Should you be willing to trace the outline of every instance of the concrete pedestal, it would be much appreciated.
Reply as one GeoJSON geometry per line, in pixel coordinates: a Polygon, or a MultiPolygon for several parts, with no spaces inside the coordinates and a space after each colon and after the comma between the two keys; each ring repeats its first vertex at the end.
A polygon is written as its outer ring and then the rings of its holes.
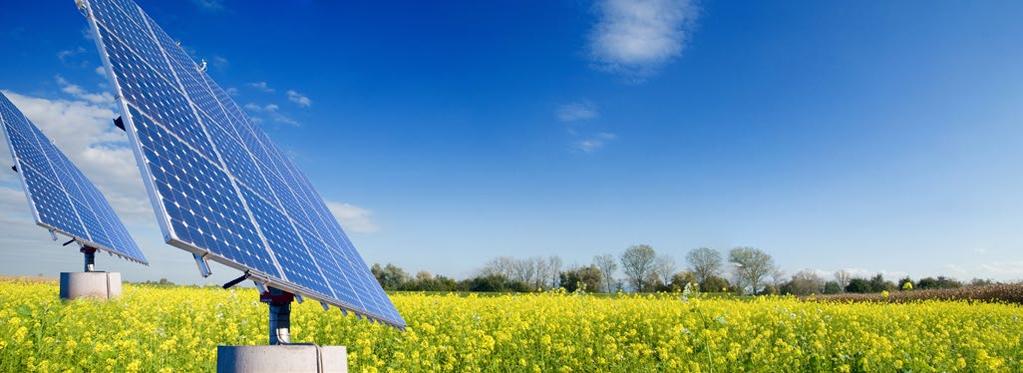
{"type": "Polygon", "coordinates": [[[217,355],[217,373],[254,372],[316,372],[347,373],[347,355],[346,348],[342,346],[327,346],[301,345],[268,345],[264,346],[218,346],[217,355]]]}
{"type": "Polygon", "coordinates": [[[122,287],[121,274],[114,272],[62,272],[60,275],[60,298],[63,300],[72,300],[82,298],[90,298],[104,300],[116,298],[120,296],[122,287]]]}

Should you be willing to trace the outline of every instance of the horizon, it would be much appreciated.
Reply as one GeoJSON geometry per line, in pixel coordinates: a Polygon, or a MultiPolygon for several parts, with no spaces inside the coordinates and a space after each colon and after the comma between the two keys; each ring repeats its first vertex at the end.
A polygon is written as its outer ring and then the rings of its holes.
{"type": "MultiPolygon", "coordinates": [[[[618,0],[584,2],[400,4],[408,9],[397,14],[378,4],[339,5],[298,2],[289,6],[262,6],[227,0],[198,0],[174,2],[138,1],[197,58],[208,60],[210,73],[308,175],[369,265],[393,263],[414,274],[419,270],[464,279],[494,257],[560,256],[567,265],[588,265],[595,255],[619,254],[633,244],[647,244],[683,265],[686,252],[702,246],[721,251],[747,245],[767,251],[785,272],[850,270],[865,277],[879,272],[888,278],[940,276],[1014,281],[1023,279],[1023,239],[1018,233],[1023,203],[1019,117],[1023,70],[1014,63],[1023,51],[1016,37],[1023,28],[1014,18],[1023,4],[983,3],[963,7],[921,2],[865,4],[738,4],[660,0],[632,4],[618,0]]],[[[72,0],[36,4],[14,3],[0,18],[0,49],[7,51],[0,89],[100,187],[151,262],[149,268],[100,255],[98,269],[123,272],[126,282],[154,281],[164,278],[180,284],[221,284],[241,274],[214,263],[214,277],[201,278],[189,253],[165,244],[123,132],[112,126],[118,110],[98,53],[72,0]]],[[[81,257],[34,224],[16,174],[0,171],[0,245],[8,258],[0,262],[0,274],[50,276],[80,268],[81,257]]]]}

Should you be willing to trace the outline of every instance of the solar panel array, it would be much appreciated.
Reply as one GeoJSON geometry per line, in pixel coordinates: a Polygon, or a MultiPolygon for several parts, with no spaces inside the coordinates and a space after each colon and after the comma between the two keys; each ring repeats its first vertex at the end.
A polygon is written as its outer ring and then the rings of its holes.
{"type": "Polygon", "coordinates": [[[5,95],[0,94],[0,117],[17,170],[21,177],[37,224],[77,239],[84,244],[138,263],[147,264],[147,260],[101,193],[39,129],[21,113],[5,95]]]}
{"type": "Polygon", "coordinates": [[[92,24],[104,63],[108,67],[124,110],[127,130],[166,238],[169,244],[244,271],[266,284],[322,301],[401,328],[405,323],[311,183],[230,98],[153,19],[131,0],[88,0],[84,9],[92,24]]]}

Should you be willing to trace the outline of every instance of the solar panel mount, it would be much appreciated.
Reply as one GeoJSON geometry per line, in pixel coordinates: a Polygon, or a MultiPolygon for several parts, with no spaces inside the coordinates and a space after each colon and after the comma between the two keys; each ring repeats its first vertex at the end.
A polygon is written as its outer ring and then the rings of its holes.
{"type": "Polygon", "coordinates": [[[67,244],[79,242],[86,257],[86,270],[90,271],[94,251],[100,250],[133,262],[148,265],[148,261],[117,216],[107,200],[93,183],[42,133],[4,94],[0,93],[0,120],[14,163],[13,169],[19,174],[35,221],[39,226],[72,238],[67,244]]]}
{"type": "Polygon", "coordinates": [[[243,271],[246,277],[271,288],[314,299],[399,328],[406,324],[310,181],[207,73],[204,64],[197,64],[144,10],[131,0],[78,0],[79,7],[88,19],[106,69],[121,105],[123,121],[166,243],[194,254],[204,275],[209,275],[207,259],[243,271]]]}

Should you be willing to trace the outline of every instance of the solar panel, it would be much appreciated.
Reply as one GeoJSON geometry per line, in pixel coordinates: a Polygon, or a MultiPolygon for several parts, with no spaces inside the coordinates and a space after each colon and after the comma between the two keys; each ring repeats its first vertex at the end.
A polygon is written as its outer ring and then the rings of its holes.
{"type": "Polygon", "coordinates": [[[102,58],[119,96],[129,137],[167,242],[186,251],[246,272],[251,277],[267,285],[313,298],[400,328],[406,324],[309,181],[272,141],[172,38],[132,0],[90,0],[78,2],[91,23],[102,58]]]}
{"type": "Polygon", "coordinates": [[[71,237],[86,246],[105,251],[128,260],[148,265],[147,260],[101,193],[39,129],[21,113],[5,95],[0,94],[0,119],[18,172],[20,176],[37,224],[44,227],[71,237]]]}

